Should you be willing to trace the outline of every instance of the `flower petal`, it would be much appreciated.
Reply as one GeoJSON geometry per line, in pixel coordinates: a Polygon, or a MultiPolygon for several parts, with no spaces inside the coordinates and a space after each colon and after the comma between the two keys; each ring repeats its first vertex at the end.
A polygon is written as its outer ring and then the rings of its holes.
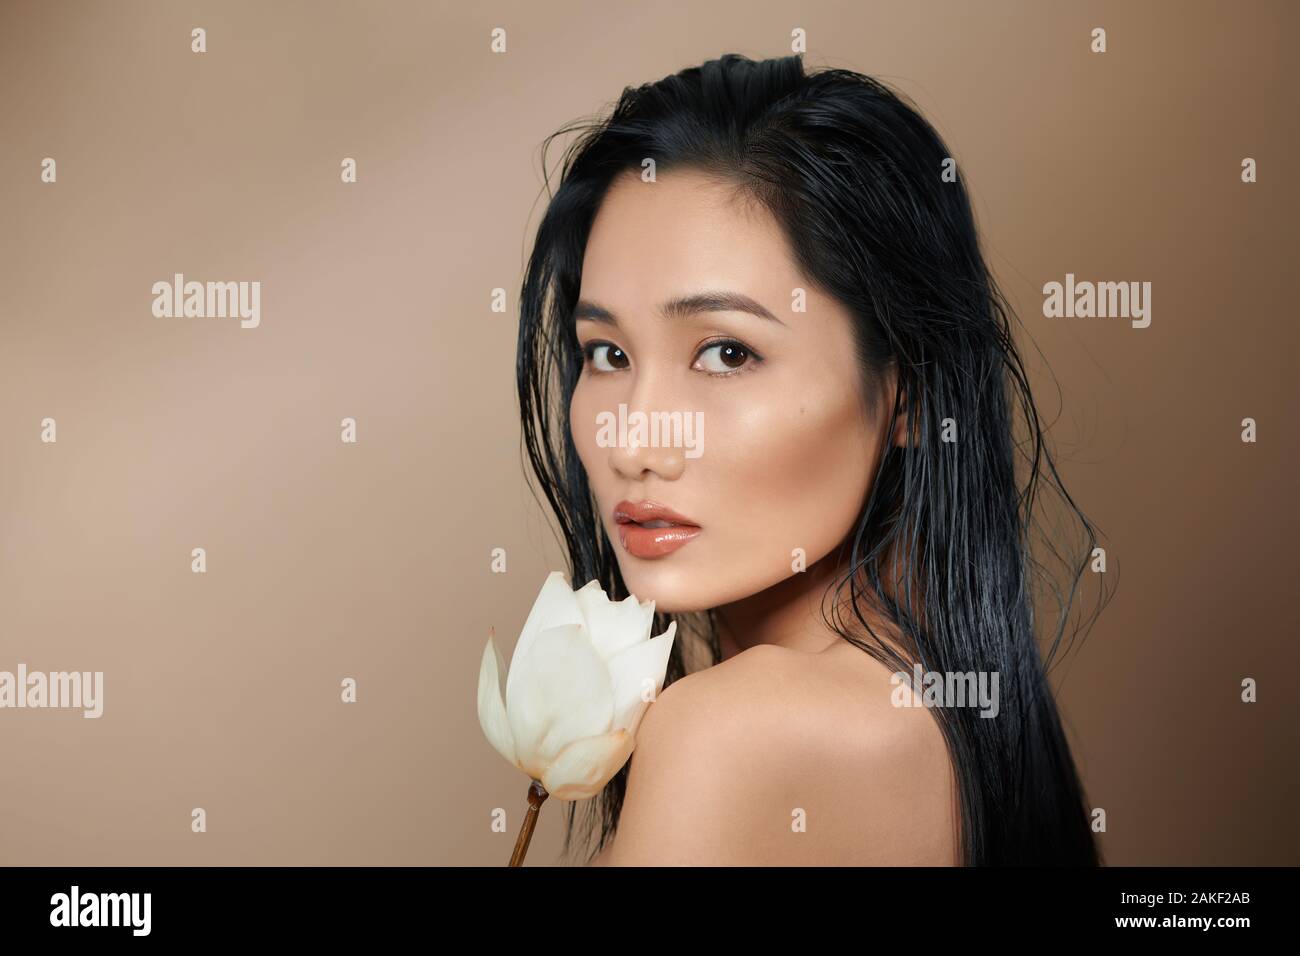
{"type": "Polygon", "coordinates": [[[583,624],[584,619],[574,595],[562,572],[553,570],[547,577],[525,621],[514,649],[506,685],[508,700],[510,684],[515,680],[516,664],[528,651],[538,634],[547,629],[568,624],[583,624]]]}
{"type": "Polygon", "coordinates": [[[504,669],[504,660],[493,638],[490,633],[481,661],[478,689],[478,713],[481,726],[488,740],[496,750],[512,764],[516,761],[515,748],[503,697],[501,676],[504,669]]]}
{"type": "Polygon", "coordinates": [[[609,733],[575,740],[563,749],[541,778],[543,785],[550,795],[565,800],[579,800],[597,795],[627,761],[634,749],[635,741],[632,735],[621,729],[609,733]]]}
{"type": "Polygon", "coordinates": [[[651,702],[644,697],[647,681],[653,682],[655,696],[662,690],[669,656],[676,631],[676,621],[672,621],[665,632],[650,640],[636,645],[620,653],[608,662],[614,700],[613,727],[625,729],[635,736],[641,718],[651,702]]]}
{"type": "Polygon", "coordinates": [[[574,594],[587,625],[589,636],[601,657],[607,661],[628,648],[648,639],[653,625],[654,601],[640,603],[632,595],[620,602],[612,602],[596,580],[592,580],[574,594]]]}
{"type": "Polygon", "coordinates": [[[610,731],[613,712],[613,693],[607,667],[592,647],[581,624],[568,624],[539,632],[524,655],[512,664],[506,691],[506,708],[519,767],[537,780],[563,748],[575,740],[610,731]]]}

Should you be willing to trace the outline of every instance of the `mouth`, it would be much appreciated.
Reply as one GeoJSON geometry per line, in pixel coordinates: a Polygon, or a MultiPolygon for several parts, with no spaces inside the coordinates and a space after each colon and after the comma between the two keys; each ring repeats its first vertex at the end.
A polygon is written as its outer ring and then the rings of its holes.
{"type": "Polygon", "coordinates": [[[627,553],[636,558],[649,559],[661,558],[673,552],[695,538],[702,530],[700,526],[664,505],[651,501],[632,502],[626,500],[618,502],[613,511],[613,517],[617,524],[620,542],[627,553]]]}

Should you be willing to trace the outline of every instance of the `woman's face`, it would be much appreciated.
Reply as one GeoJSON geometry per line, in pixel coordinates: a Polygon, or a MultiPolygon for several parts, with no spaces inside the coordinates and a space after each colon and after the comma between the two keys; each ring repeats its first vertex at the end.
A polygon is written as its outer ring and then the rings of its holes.
{"type": "Polygon", "coordinates": [[[572,434],[625,581],[633,594],[667,612],[699,611],[743,599],[791,577],[799,566],[810,567],[844,541],[866,499],[875,468],[881,423],[868,416],[849,314],[834,300],[814,290],[797,270],[782,231],[766,209],[734,199],[733,189],[696,171],[674,169],[647,183],[631,173],[613,183],[595,219],[585,251],[575,329],[586,363],[571,400],[572,434]],[[615,514],[621,504],[655,503],[669,509],[676,527],[644,528],[628,520],[655,521],[654,510],[615,514]],[[677,428],[656,427],[655,413],[676,413],[677,428]]]}

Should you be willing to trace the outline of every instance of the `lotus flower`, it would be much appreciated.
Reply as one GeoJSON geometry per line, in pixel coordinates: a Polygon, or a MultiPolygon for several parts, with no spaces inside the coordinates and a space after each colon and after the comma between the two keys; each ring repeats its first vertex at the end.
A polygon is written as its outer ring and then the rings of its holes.
{"type": "Polygon", "coordinates": [[[534,781],[535,809],[547,795],[573,801],[596,795],[630,757],[641,718],[662,687],[676,626],[674,621],[663,634],[650,638],[655,602],[639,602],[634,596],[612,603],[595,579],[574,592],[560,571],[549,574],[521,630],[502,689],[504,662],[491,634],[482,657],[478,689],[478,715],[486,737],[499,753],[534,781]]]}

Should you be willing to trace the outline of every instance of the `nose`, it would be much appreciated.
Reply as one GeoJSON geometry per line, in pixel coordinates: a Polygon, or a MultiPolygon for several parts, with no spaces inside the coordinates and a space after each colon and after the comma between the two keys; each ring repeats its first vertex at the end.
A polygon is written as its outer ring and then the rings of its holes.
{"type": "MultiPolygon", "coordinates": [[[[668,481],[675,481],[683,475],[685,464],[685,449],[668,444],[652,445],[657,429],[653,427],[654,416],[645,412],[645,443],[637,442],[634,438],[636,413],[630,410],[626,413],[629,420],[627,443],[620,442],[610,449],[609,462],[611,469],[621,477],[630,480],[644,480],[652,475],[668,481]]],[[[671,435],[671,427],[659,430],[671,435]]]]}
{"type": "Polygon", "coordinates": [[[655,385],[654,377],[643,370],[632,395],[618,408],[618,439],[610,449],[609,464],[612,470],[622,478],[637,481],[644,480],[652,475],[668,481],[675,481],[684,473],[686,449],[678,445],[681,435],[680,425],[675,431],[673,421],[688,413],[675,408],[655,385]]]}

